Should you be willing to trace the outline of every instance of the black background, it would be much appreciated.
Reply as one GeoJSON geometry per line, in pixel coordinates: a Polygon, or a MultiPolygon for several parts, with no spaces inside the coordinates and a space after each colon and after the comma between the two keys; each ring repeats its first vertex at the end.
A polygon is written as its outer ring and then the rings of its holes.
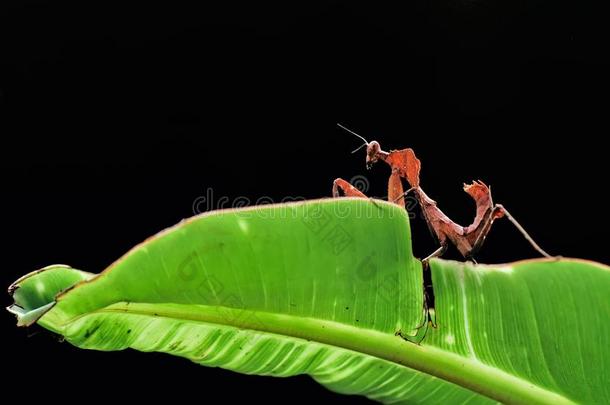
{"type": "MultiPolygon", "coordinates": [[[[370,195],[384,197],[389,168],[380,165],[367,173],[363,153],[349,154],[360,142],[334,125],[339,121],[388,148],[413,147],[422,162],[422,186],[447,214],[463,225],[471,220],[475,209],[460,184],[480,178],[493,186],[495,201],[505,204],[547,251],[610,263],[604,240],[608,223],[604,193],[607,186],[606,151],[601,139],[608,135],[608,30],[604,14],[583,4],[533,1],[410,1],[404,6],[290,2],[187,6],[176,3],[111,6],[108,2],[4,1],[0,9],[1,202],[3,245],[2,285],[6,286],[20,275],[54,262],[98,273],[136,243],[194,213],[191,205],[211,187],[214,197],[282,200],[283,196],[328,197],[334,177],[368,176],[370,195]]],[[[171,356],[130,351],[109,353],[79,350],[44,333],[27,338],[29,331],[17,330],[9,313],[3,316],[3,367],[12,369],[14,376],[3,380],[3,392],[36,401],[49,396],[71,403],[99,400],[139,400],[206,401],[223,395],[225,400],[284,402],[296,397],[306,400],[365,401],[332,394],[305,377],[272,379],[201,367],[171,356]]],[[[498,221],[478,259],[483,262],[505,262],[537,255],[506,221],[498,221]]],[[[424,224],[417,218],[412,224],[416,254],[421,257],[435,248],[424,224]]]]}

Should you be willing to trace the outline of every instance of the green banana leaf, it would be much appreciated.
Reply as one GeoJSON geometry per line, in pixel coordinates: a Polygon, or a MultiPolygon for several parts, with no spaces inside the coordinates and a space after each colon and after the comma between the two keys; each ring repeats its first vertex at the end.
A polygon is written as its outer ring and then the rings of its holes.
{"type": "Polygon", "coordinates": [[[207,366],[216,366],[244,373],[280,376],[307,374],[333,391],[348,394],[357,394],[388,403],[610,403],[610,270],[604,265],[578,260],[539,260],[492,266],[436,260],[431,263],[435,292],[437,328],[430,328],[420,345],[396,335],[415,335],[423,319],[422,265],[412,254],[408,219],[404,210],[387,202],[345,198],[213,212],[186,220],[139,244],[98,276],[57,264],[24,276],[10,287],[15,303],[8,309],[17,315],[19,325],[40,324],[81,348],[100,350],[132,349],[170,353],[207,366]]]}

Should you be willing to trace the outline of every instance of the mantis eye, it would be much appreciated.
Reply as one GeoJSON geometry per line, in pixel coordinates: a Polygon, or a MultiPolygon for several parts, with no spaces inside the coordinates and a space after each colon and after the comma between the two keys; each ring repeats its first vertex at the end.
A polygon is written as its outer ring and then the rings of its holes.
{"type": "Polygon", "coordinates": [[[367,151],[368,155],[371,156],[375,155],[380,149],[380,146],[378,142],[377,141],[373,141],[368,144],[367,151]]]}

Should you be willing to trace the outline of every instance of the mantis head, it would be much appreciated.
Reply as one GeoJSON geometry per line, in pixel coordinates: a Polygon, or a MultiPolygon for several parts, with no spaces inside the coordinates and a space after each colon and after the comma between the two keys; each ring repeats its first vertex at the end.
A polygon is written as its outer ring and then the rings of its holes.
{"type": "Polygon", "coordinates": [[[366,146],[367,155],[366,156],[366,166],[369,170],[375,162],[376,163],[379,159],[381,149],[380,145],[377,141],[373,141],[369,142],[363,137],[351,130],[347,128],[340,124],[336,124],[341,128],[349,132],[365,142],[352,152],[353,154],[366,146]]]}
{"type": "Polygon", "coordinates": [[[371,168],[373,164],[377,162],[379,158],[379,151],[381,150],[380,145],[377,141],[372,141],[369,143],[367,143],[366,168],[369,169],[371,168]]]}

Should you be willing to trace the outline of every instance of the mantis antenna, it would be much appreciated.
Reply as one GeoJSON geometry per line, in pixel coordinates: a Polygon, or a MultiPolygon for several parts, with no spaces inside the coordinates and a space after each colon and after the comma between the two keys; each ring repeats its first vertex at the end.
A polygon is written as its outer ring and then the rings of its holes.
{"type": "Polygon", "coordinates": [[[347,128],[339,123],[337,123],[337,126],[354,135],[364,141],[364,144],[363,144],[356,149],[351,152],[352,154],[355,153],[361,149],[365,146],[368,146],[369,143],[365,138],[351,130],[347,128]]]}

